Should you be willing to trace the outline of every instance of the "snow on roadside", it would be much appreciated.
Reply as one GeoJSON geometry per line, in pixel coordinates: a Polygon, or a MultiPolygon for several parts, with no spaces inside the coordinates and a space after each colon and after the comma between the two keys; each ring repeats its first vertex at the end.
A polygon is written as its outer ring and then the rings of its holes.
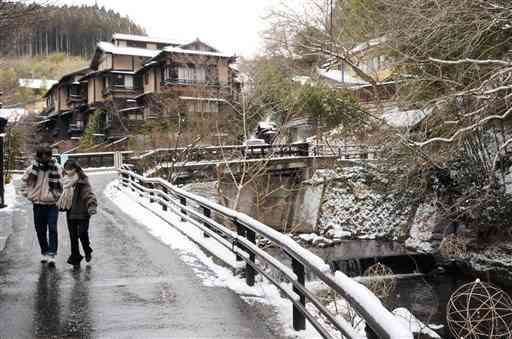
{"type": "Polygon", "coordinates": [[[16,200],[16,191],[14,182],[22,177],[19,175],[14,175],[16,176],[12,176],[10,183],[5,185],[4,190],[5,188],[4,194],[5,204],[8,206],[1,210],[0,210],[5,212],[8,211],[15,209],[17,205],[16,200]]]}
{"type": "Polygon", "coordinates": [[[4,202],[6,206],[0,210],[0,252],[4,249],[7,240],[12,233],[13,229],[13,218],[15,210],[18,208],[18,203],[16,200],[16,191],[14,181],[20,177],[16,176],[12,178],[11,182],[4,187],[4,202]]]}
{"type": "Polygon", "coordinates": [[[7,209],[12,209],[15,204],[16,196],[15,187],[13,182],[9,183],[10,184],[5,185],[5,194],[4,192],[5,203],[7,206],[6,210],[7,209]]]}
{"type": "MultiPolygon", "coordinates": [[[[322,338],[316,330],[308,321],[305,331],[296,332],[292,326],[292,304],[289,300],[282,298],[278,289],[269,282],[259,282],[253,287],[246,286],[244,279],[234,276],[230,270],[217,264],[202,251],[200,247],[159,217],[149,211],[138,203],[140,198],[135,194],[117,189],[118,182],[114,181],[105,188],[105,194],[128,215],[146,227],[151,234],[176,251],[182,260],[191,267],[195,273],[202,281],[205,286],[214,287],[226,287],[241,295],[242,299],[249,303],[256,302],[273,306],[277,313],[286,335],[296,338],[322,338]]],[[[179,221],[179,217],[171,213],[166,213],[166,219],[177,225],[181,224],[188,229],[195,228],[192,224],[179,221]]]]}

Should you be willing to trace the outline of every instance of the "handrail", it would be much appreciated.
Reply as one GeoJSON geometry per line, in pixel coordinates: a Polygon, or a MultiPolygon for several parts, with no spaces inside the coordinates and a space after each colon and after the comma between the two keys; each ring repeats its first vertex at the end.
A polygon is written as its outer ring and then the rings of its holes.
{"type": "Polygon", "coordinates": [[[189,148],[185,147],[173,148],[158,148],[147,152],[138,156],[132,157],[131,160],[143,160],[143,159],[161,152],[173,152],[175,153],[187,151],[193,152],[206,151],[226,151],[237,150],[241,151],[252,150],[279,150],[283,149],[287,147],[291,149],[291,148],[304,149],[306,150],[309,145],[308,143],[297,143],[295,144],[273,144],[251,145],[234,145],[212,146],[198,146],[189,148]]]}
{"type": "Polygon", "coordinates": [[[238,259],[246,262],[246,278],[249,285],[254,284],[254,276],[255,270],[265,276],[282,291],[294,306],[294,329],[304,329],[306,317],[324,338],[331,338],[330,335],[305,307],[306,297],[330,323],[347,338],[361,338],[345,319],[336,319],[306,287],[304,281],[304,270],[307,269],[312,272],[329,287],[346,299],[362,317],[379,338],[392,339],[412,339],[413,335],[382,304],[379,299],[366,288],[341,272],[330,273],[330,268],[323,260],[298,244],[289,237],[242,213],[233,210],[181,189],[160,178],[149,178],[121,168],[120,172],[122,185],[150,196],[150,201],[161,203],[163,209],[170,208],[184,220],[191,222],[205,233],[222,243],[220,238],[224,238],[233,243],[232,251],[236,254],[238,259]],[[265,237],[287,253],[292,259],[293,271],[255,245],[256,234],[265,237]],[[281,285],[256,265],[256,256],[278,270],[292,283],[293,292],[281,285]],[[212,211],[230,219],[237,227],[236,233],[211,218],[212,211]],[[194,202],[204,213],[197,212],[188,202],[194,202]]]}

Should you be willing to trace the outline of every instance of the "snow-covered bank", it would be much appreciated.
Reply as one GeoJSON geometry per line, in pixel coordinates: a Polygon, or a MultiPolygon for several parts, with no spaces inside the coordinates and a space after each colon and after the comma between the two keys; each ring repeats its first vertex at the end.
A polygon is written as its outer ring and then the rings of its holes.
{"type": "Polygon", "coordinates": [[[0,252],[5,248],[6,242],[8,238],[12,232],[13,214],[17,207],[16,196],[16,191],[14,181],[19,179],[19,176],[14,176],[9,184],[5,185],[4,198],[6,207],[0,209],[0,252]]]}
{"type": "Polygon", "coordinates": [[[407,228],[411,211],[410,204],[403,203],[403,197],[395,193],[389,193],[384,189],[389,181],[371,168],[355,167],[340,167],[333,171],[318,171],[313,180],[325,183],[324,194],[320,213],[319,224],[319,233],[333,240],[345,238],[360,239],[383,239],[396,240],[402,237],[407,228]]]}

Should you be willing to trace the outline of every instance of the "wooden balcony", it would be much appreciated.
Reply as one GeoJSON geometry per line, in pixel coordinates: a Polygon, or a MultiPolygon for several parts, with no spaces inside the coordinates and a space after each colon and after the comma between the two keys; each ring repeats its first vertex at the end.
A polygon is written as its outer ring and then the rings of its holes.
{"type": "Polygon", "coordinates": [[[110,86],[105,88],[102,90],[102,94],[105,98],[106,97],[110,95],[115,96],[125,97],[129,98],[137,96],[143,93],[143,89],[141,88],[127,88],[123,86],[110,86]]]}

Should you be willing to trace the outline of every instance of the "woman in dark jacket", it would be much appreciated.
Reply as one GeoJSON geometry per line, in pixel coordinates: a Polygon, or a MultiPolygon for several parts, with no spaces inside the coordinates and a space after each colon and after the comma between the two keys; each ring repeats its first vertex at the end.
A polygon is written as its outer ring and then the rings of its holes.
{"type": "Polygon", "coordinates": [[[90,184],[87,176],[77,162],[73,160],[68,160],[64,165],[65,176],[63,178],[63,193],[58,202],[59,210],[67,212],[67,221],[71,246],[71,254],[67,262],[74,266],[79,266],[83,257],[80,253],[79,246],[80,239],[85,256],[86,262],[90,262],[92,250],[90,244],[88,231],[89,227],[90,217],[96,213],[97,209],[97,201],[90,184]]]}

